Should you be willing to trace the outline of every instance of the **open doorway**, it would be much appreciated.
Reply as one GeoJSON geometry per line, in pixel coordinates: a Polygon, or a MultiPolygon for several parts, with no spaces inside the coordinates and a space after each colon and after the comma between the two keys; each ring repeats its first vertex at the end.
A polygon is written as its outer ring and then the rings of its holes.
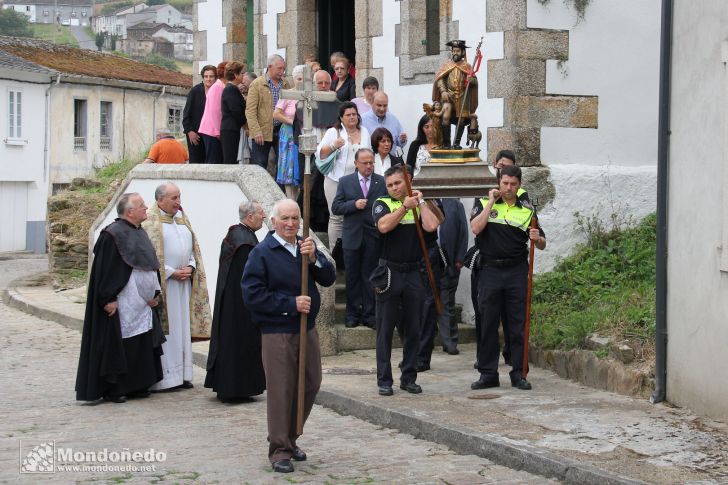
{"type": "Polygon", "coordinates": [[[317,0],[318,24],[318,57],[322,68],[332,72],[329,62],[329,57],[332,52],[339,51],[343,52],[353,65],[355,61],[355,0],[317,0]]]}

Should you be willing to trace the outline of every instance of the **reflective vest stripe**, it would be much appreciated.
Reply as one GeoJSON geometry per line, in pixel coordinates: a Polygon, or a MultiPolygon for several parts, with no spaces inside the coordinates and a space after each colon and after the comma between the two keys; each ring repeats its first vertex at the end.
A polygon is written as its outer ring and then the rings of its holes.
{"type": "MultiPolygon", "coordinates": [[[[507,206],[509,205],[503,202],[494,204],[488,217],[488,223],[494,223],[506,225],[517,228],[525,232],[528,231],[531,219],[533,214],[533,210],[522,205],[507,206]]],[[[479,200],[484,211],[488,203],[488,198],[482,198],[479,200]]]]}

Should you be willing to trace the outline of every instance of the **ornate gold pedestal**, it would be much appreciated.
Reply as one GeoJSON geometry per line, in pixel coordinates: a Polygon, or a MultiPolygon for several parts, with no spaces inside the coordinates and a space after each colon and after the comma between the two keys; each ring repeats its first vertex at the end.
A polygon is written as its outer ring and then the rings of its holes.
{"type": "Polygon", "coordinates": [[[431,151],[432,158],[430,162],[423,165],[413,181],[413,188],[421,190],[426,197],[452,198],[473,197],[482,197],[487,195],[489,189],[497,186],[496,177],[489,171],[488,164],[479,159],[479,149],[465,149],[459,150],[435,149],[431,151]]]}

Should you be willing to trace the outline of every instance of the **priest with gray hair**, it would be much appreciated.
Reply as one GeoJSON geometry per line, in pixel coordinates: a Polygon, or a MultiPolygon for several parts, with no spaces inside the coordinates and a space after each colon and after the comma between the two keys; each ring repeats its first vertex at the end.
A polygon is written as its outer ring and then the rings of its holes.
{"type": "Polygon", "coordinates": [[[149,387],[162,379],[160,362],[161,348],[164,339],[156,312],[159,301],[158,259],[147,235],[140,225],[146,218],[146,205],[139,193],[127,193],[122,195],[117,205],[118,218],[102,230],[94,247],[94,256],[88,286],[88,291],[76,385],[76,400],[93,401],[101,398],[117,403],[126,402],[127,398],[143,398],[149,395],[149,387]]]}
{"type": "Polygon", "coordinates": [[[256,201],[242,201],[239,207],[239,223],[231,226],[223,240],[221,246],[212,324],[211,338],[207,363],[207,374],[204,386],[216,392],[219,400],[226,403],[238,403],[252,401],[252,397],[260,394],[265,390],[266,385],[261,354],[261,335],[259,327],[252,322],[250,312],[244,304],[240,283],[250,252],[258,243],[256,232],[263,227],[265,216],[262,206],[256,201]]]}

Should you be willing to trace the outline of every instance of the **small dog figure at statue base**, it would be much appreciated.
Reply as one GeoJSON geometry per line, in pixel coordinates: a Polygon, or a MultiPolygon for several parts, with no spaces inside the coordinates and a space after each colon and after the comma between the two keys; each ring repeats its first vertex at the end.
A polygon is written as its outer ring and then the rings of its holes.
{"type": "Polygon", "coordinates": [[[468,129],[468,133],[467,138],[470,143],[470,148],[479,148],[479,144],[482,139],[482,133],[479,131],[477,118],[473,118],[470,122],[468,129]]]}

